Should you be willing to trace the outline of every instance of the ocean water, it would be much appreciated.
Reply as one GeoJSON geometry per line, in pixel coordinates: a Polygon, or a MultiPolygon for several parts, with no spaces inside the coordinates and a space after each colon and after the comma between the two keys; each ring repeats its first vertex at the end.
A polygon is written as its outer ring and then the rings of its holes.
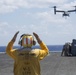
{"type": "MultiPolygon", "coordinates": [[[[61,52],[62,51],[63,45],[47,45],[48,48],[50,52],[61,52]]],[[[6,46],[0,46],[0,52],[5,52],[6,48],[6,46]]],[[[20,48],[20,46],[15,46],[12,48],[20,48]]],[[[33,48],[41,48],[38,46],[33,46],[33,48]]]]}

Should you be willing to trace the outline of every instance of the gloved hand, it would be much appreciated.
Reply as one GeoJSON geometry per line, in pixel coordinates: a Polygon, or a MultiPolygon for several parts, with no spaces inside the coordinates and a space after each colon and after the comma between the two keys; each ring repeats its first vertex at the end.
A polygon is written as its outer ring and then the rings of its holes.
{"type": "Polygon", "coordinates": [[[39,44],[42,42],[39,37],[34,31],[33,34],[34,35],[36,39],[39,44]]]}
{"type": "Polygon", "coordinates": [[[18,30],[13,37],[11,41],[15,42],[17,36],[19,32],[18,30]]]}

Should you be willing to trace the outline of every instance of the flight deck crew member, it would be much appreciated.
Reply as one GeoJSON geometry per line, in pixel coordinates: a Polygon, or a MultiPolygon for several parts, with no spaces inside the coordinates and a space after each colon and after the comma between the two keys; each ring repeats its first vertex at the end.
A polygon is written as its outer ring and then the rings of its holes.
{"type": "Polygon", "coordinates": [[[13,45],[16,40],[17,34],[18,36],[19,31],[17,32],[16,32],[14,36],[10,42],[8,44],[6,48],[6,52],[10,57],[14,59],[14,75],[41,75],[40,72],[40,62],[39,64],[40,60],[41,60],[48,55],[49,51],[47,47],[44,43],[43,41],[42,43],[42,41],[36,33],[33,33],[33,34],[35,37],[37,41],[41,48],[42,49],[34,49],[31,47],[37,43],[35,42],[33,37],[34,36],[32,36],[28,34],[23,34],[20,38],[19,44],[22,46],[20,49],[13,49],[13,45]]]}

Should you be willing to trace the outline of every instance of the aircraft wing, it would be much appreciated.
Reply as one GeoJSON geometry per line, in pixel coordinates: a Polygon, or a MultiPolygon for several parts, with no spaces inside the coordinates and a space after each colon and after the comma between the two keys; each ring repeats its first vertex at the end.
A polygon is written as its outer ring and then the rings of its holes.
{"type": "Polygon", "coordinates": [[[70,10],[67,12],[76,12],[76,10],[70,10]]]}
{"type": "Polygon", "coordinates": [[[66,11],[56,10],[56,12],[64,12],[66,11]]]}

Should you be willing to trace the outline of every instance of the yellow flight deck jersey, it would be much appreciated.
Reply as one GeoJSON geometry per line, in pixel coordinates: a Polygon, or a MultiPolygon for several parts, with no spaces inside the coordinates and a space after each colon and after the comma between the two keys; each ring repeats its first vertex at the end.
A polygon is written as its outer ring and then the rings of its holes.
{"type": "Polygon", "coordinates": [[[10,56],[15,60],[14,65],[14,75],[41,75],[40,72],[40,65],[39,61],[43,59],[49,52],[49,51],[46,45],[42,42],[40,44],[41,49],[37,49],[27,48],[20,49],[22,50],[13,49],[13,46],[14,42],[12,41],[10,41],[7,46],[6,51],[6,53],[10,56]],[[33,50],[30,50],[31,49],[33,50]]]}

